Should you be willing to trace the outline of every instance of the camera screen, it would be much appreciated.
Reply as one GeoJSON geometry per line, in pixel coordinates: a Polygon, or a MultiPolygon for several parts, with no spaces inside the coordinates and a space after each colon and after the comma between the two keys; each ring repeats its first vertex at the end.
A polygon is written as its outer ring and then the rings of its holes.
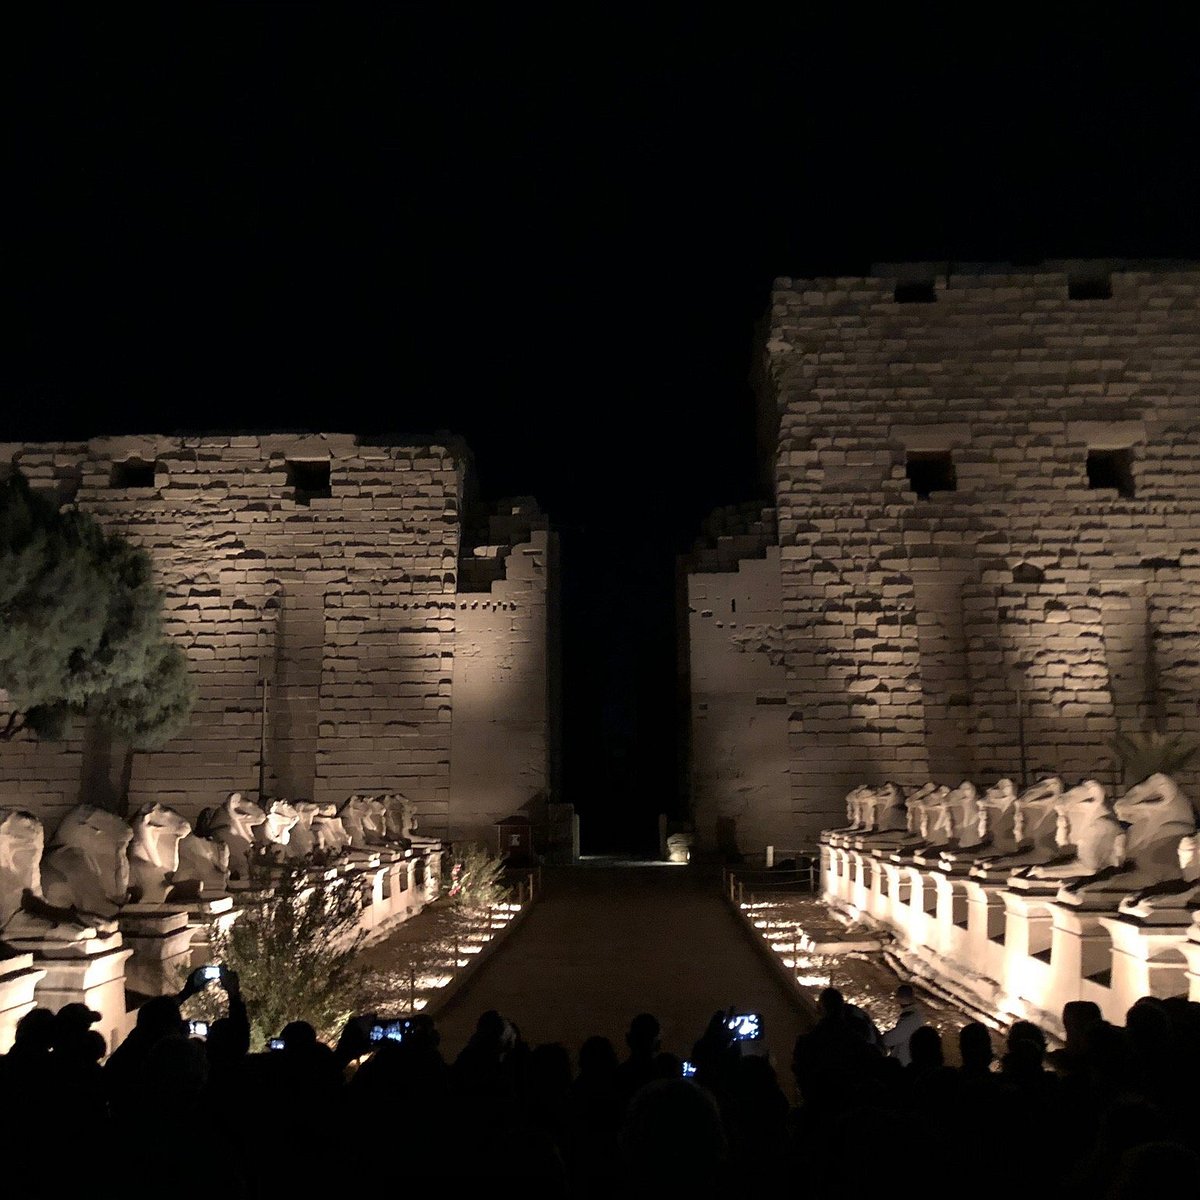
{"type": "Polygon", "coordinates": [[[736,1014],[728,1019],[727,1026],[735,1039],[741,1041],[758,1039],[761,1034],[761,1022],[760,1015],[756,1013],[746,1013],[744,1014],[736,1014]]]}
{"type": "Polygon", "coordinates": [[[201,1020],[190,1020],[188,1024],[189,1037],[206,1038],[208,1033],[208,1023],[201,1020]]]}
{"type": "Polygon", "coordinates": [[[285,1042],[280,1038],[271,1038],[268,1043],[269,1049],[273,1051],[282,1050],[285,1048],[285,1042]]]}
{"type": "Polygon", "coordinates": [[[685,1060],[682,1064],[682,1076],[686,1078],[693,1077],[696,1073],[696,1067],[694,1063],[685,1060]]]}
{"type": "Polygon", "coordinates": [[[202,971],[202,978],[206,981],[214,981],[220,978],[220,969],[219,965],[211,964],[205,966],[202,971]]]}
{"type": "Polygon", "coordinates": [[[372,1025],[369,1034],[370,1042],[380,1042],[385,1039],[398,1042],[402,1040],[405,1032],[411,1023],[407,1020],[400,1019],[386,1022],[378,1022],[372,1025]]]}

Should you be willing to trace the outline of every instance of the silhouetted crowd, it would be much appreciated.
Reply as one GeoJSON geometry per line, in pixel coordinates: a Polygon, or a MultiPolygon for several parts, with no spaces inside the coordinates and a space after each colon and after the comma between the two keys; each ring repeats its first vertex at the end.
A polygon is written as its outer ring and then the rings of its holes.
{"type": "Polygon", "coordinates": [[[1200,1005],[1180,999],[1139,1001],[1118,1028],[1087,1002],[1066,1005],[1066,1044],[1050,1052],[1040,1028],[1017,1021],[996,1057],[997,1036],[977,1022],[958,1031],[958,1066],[947,1066],[941,1038],[910,989],[900,987],[901,1020],[885,1033],[832,987],[821,994],[819,1020],[797,1038],[791,1067],[801,1102],[791,1105],[768,1058],[733,1037],[727,1013],[717,1012],[684,1061],[660,1047],[658,1020],[642,1013],[630,1023],[623,1055],[603,1036],[585,1040],[575,1062],[562,1044],[527,1045],[516,1026],[494,1011],[484,1013],[467,1045],[451,1062],[443,1056],[435,1022],[418,1014],[395,1040],[372,1041],[370,1019],[348,1022],[336,1047],[321,1044],[309,1024],[289,1024],[272,1050],[250,1054],[250,1027],[235,975],[224,973],[229,1014],[213,1022],[204,1041],[190,1036],[179,1006],[197,986],[144,1004],[132,1033],[106,1061],[94,1014],[81,1005],[30,1012],[20,1023],[14,1047],[0,1062],[6,1197],[88,1196],[253,1199],[260,1197],[450,1195],[546,1197],[834,1197],[951,1194],[1075,1200],[1200,1196],[1200,1005]]]}

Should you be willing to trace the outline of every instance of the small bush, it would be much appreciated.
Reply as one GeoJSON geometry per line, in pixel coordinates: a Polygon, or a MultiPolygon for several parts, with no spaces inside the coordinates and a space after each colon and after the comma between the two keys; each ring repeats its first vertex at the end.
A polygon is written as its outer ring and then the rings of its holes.
{"type": "Polygon", "coordinates": [[[494,905],[504,902],[507,897],[507,889],[503,882],[504,864],[479,844],[454,845],[452,852],[451,878],[448,895],[451,905],[469,919],[478,919],[494,905]]]}
{"type": "Polygon", "coordinates": [[[250,1020],[252,1049],[259,1050],[290,1021],[305,1020],[317,1030],[318,1036],[333,1043],[356,1007],[361,972],[354,962],[364,936],[358,927],[362,905],[361,886],[353,879],[314,880],[302,866],[291,865],[281,868],[253,867],[243,910],[227,933],[211,929],[213,957],[238,973],[250,1020]]]}

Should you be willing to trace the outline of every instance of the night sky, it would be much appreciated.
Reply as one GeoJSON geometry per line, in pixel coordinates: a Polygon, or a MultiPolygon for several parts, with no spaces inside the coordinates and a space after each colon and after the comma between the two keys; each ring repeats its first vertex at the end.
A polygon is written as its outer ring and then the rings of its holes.
{"type": "Polygon", "coordinates": [[[644,16],[562,5],[556,14],[432,5],[349,12],[349,6],[244,5],[54,13],[40,25],[7,29],[9,72],[6,277],[15,303],[0,439],[82,437],[104,432],[296,428],[373,433],[455,432],[473,448],[482,495],[535,494],[563,537],[565,796],[580,806],[591,845],[646,844],[656,811],[679,806],[673,564],[712,507],[762,496],[748,374],[753,330],[774,275],[864,271],[873,260],[1031,260],[1078,255],[1200,257],[1200,99],[1195,62],[1200,24],[1193,16],[1151,29],[1080,4],[1049,24],[1009,15],[988,27],[905,14],[880,24],[865,5],[836,20],[790,4],[767,16],[644,16]]]}

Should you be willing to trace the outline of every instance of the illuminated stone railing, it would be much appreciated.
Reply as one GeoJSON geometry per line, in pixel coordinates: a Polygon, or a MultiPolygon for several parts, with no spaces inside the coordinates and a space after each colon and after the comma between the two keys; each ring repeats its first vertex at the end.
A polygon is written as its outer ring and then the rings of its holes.
{"type": "MultiPolygon", "coordinates": [[[[933,844],[919,833],[871,829],[867,820],[862,827],[825,832],[820,841],[822,896],[831,909],[889,932],[892,939],[889,950],[902,969],[952,995],[968,1007],[1008,1019],[1029,1018],[1061,1034],[1061,1010],[1069,1000],[1094,1000],[1109,1021],[1123,1025],[1127,1010],[1139,997],[1185,995],[1200,1001],[1200,911],[1196,889],[1181,877],[1167,904],[1137,906],[1122,892],[1062,887],[1066,875],[1040,879],[1036,874],[999,870],[969,848],[933,844]]],[[[1059,816],[1060,839],[1070,832],[1059,816]]],[[[1093,876],[1102,883],[1114,869],[1093,876]]],[[[1117,856],[1124,852],[1124,841],[1118,840],[1117,856]]]]}

